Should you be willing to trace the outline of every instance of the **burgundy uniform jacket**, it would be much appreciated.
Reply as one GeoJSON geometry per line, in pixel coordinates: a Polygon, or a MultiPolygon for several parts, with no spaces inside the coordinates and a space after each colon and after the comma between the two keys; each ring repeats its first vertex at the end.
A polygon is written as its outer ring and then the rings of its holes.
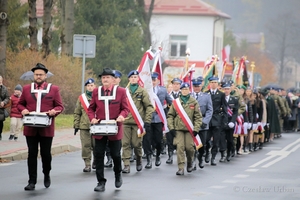
{"type": "MultiPolygon", "coordinates": [[[[48,127],[34,127],[24,126],[24,130],[23,132],[25,136],[34,136],[38,134],[44,137],[54,137],[55,124],[55,117],[60,113],[64,110],[60,93],[59,88],[58,86],[52,85],[51,86],[49,93],[43,93],[42,96],[41,103],[41,107],[40,111],[42,112],[46,112],[53,109],[57,111],[58,111],[54,118],[53,116],[52,119],[52,124],[48,127]]],[[[28,112],[32,112],[36,111],[36,106],[37,100],[35,94],[36,93],[31,93],[31,84],[23,86],[23,92],[18,103],[17,107],[21,113],[24,109],[26,109],[30,111],[28,112]]],[[[48,84],[47,82],[44,89],[46,89],[48,84]]]]}
{"type": "MultiPolygon", "coordinates": [[[[126,118],[129,112],[129,110],[127,102],[126,92],[124,88],[120,87],[118,87],[116,92],[116,96],[115,100],[110,100],[109,104],[109,108],[110,120],[114,120],[118,118],[120,115],[126,118]]],[[[98,88],[95,88],[92,93],[92,97],[89,108],[88,109],[88,114],[90,121],[94,118],[102,120],[105,120],[105,108],[104,101],[102,100],[98,100],[98,88]]],[[[118,128],[118,134],[113,136],[108,136],[109,141],[110,140],[121,140],[123,136],[123,130],[122,123],[117,122],[118,128]]],[[[103,137],[101,136],[94,136],[95,139],[100,139],[103,137]]],[[[102,88],[102,94],[104,94],[103,87],[102,88]]]]}

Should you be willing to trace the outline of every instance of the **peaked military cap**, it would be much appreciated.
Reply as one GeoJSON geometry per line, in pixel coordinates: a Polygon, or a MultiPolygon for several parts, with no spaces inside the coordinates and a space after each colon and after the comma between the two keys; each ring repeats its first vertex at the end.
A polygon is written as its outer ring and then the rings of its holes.
{"type": "Polygon", "coordinates": [[[91,78],[87,79],[87,81],[85,82],[85,86],[87,86],[87,85],[95,82],[93,78],[91,78]]]}
{"type": "Polygon", "coordinates": [[[133,75],[138,75],[140,73],[136,70],[133,70],[128,73],[128,78],[133,75]]]}

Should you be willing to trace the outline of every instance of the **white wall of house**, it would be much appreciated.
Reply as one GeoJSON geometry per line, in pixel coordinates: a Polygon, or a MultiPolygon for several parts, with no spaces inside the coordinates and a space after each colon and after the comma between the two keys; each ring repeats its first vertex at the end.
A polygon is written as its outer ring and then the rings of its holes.
{"type": "Polygon", "coordinates": [[[223,43],[224,25],[224,21],[222,18],[214,23],[216,17],[204,16],[191,16],[169,15],[152,15],[150,23],[150,29],[152,37],[152,44],[155,49],[161,41],[163,44],[163,55],[164,59],[169,60],[180,60],[184,58],[184,56],[179,56],[175,57],[170,56],[170,48],[171,50],[170,37],[171,35],[178,36],[187,36],[187,46],[191,51],[190,60],[199,61],[206,61],[213,53],[213,32],[215,32],[215,39],[218,40],[214,42],[215,47],[215,51],[220,57],[220,49],[222,49],[223,43]]]}

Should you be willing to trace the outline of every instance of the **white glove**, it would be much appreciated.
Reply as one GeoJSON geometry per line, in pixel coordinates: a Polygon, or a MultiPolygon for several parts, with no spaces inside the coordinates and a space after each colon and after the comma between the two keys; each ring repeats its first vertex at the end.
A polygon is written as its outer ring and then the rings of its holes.
{"type": "Polygon", "coordinates": [[[228,124],[229,128],[233,128],[234,127],[234,123],[233,122],[229,122],[228,124]]]}
{"type": "Polygon", "coordinates": [[[248,123],[248,127],[246,128],[251,129],[252,125],[251,123],[248,123]]]}

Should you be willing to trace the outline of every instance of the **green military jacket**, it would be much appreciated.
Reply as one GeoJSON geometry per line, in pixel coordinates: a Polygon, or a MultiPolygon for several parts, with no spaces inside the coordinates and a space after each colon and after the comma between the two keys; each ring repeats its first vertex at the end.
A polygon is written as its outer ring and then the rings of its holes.
{"type": "MultiPolygon", "coordinates": [[[[74,115],[74,128],[76,128],[88,130],[90,129],[90,121],[88,116],[82,105],[81,100],[80,102],[79,98],[78,98],[74,112],[73,117],[74,115]]],[[[87,97],[88,102],[92,101],[90,100],[92,99],[87,97]]]]}
{"type": "Polygon", "coordinates": [[[285,107],[283,100],[280,96],[275,94],[271,94],[270,96],[274,99],[276,107],[278,111],[279,116],[286,116],[288,113],[287,109],[285,107]]]}
{"type": "MultiPolygon", "coordinates": [[[[179,98],[180,102],[183,108],[192,122],[194,126],[194,131],[199,131],[202,124],[202,115],[200,111],[200,107],[197,100],[191,96],[185,105],[179,96],[179,98]]],[[[168,126],[169,130],[188,131],[188,129],[181,118],[180,118],[179,114],[176,110],[174,106],[174,104],[173,102],[168,113],[167,118],[168,126]]]]}
{"type": "MultiPolygon", "coordinates": [[[[150,99],[149,95],[145,89],[139,86],[136,91],[132,94],[132,93],[129,89],[129,92],[136,107],[144,123],[151,123],[152,113],[154,112],[154,108],[150,100],[150,99]]],[[[129,113],[127,117],[125,119],[124,124],[130,125],[132,124],[136,124],[136,123],[131,113],[129,113]]]]}
{"type": "Polygon", "coordinates": [[[237,97],[238,98],[239,106],[238,112],[238,116],[245,112],[246,110],[246,105],[244,101],[244,100],[240,94],[235,91],[232,91],[230,95],[234,97],[237,97]]]}
{"type": "Polygon", "coordinates": [[[282,99],[284,103],[285,109],[286,107],[287,115],[291,114],[291,110],[288,103],[287,98],[286,100],[285,96],[280,96],[282,99]]]}

